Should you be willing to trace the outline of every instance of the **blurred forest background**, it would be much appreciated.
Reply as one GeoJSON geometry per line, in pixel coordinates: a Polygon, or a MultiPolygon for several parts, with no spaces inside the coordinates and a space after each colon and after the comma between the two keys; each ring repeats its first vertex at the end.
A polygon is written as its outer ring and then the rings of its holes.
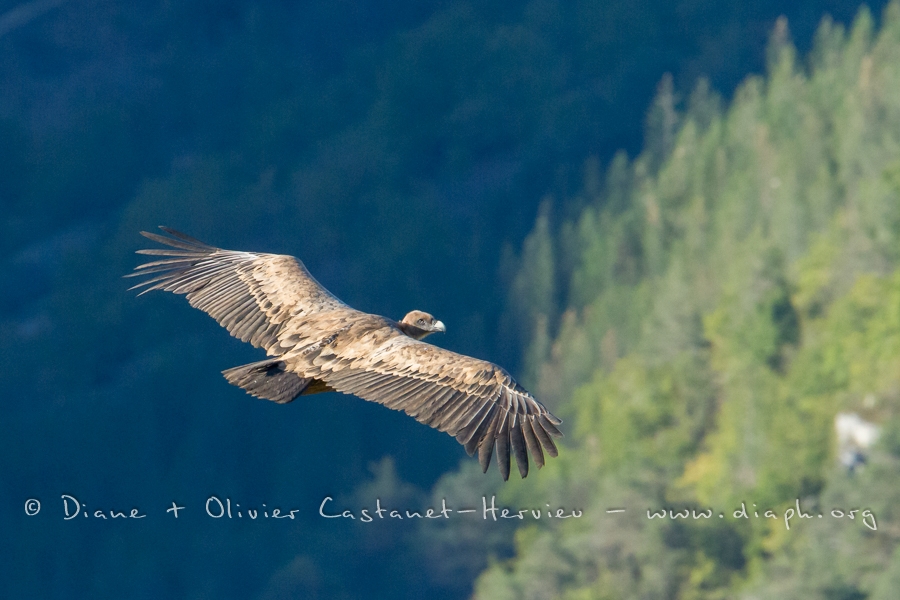
{"type": "Polygon", "coordinates": [[[0,3],[0,374],[3,408],[0,424],[0,578],[11,597],[462,598],[893,598],[900,583],[900,140],[900,3],[818,1],[431,2],[137,2],[40,0],[0,3]],[[255,400],[225,382],[219,371],[260,358],[180,298],[160,293],[135,298],[122,276],[138,263],[139,231],[166,224],[221,247],[293,254],[332,292],[357,308],[398,318],[414,307],[432,312],[449,327],[436,344],[503,364],[565,421],[561,456],[525,480],[502,484],[494,468],[484,476],[453,439],[373,404],[333,393],[281,406],[255,400]],[[343,508],[373,507],[375,498],[402,508],[474,504],[493,494],[507,507],[582,507],[584,519],[515,524],[456,519],[447,522],[335,523],[316,514],[325,495],[343,508]],[[786,530],[782,520],[647,520],[647,508],[732,510],[743,502],[782,513],[799,499],[812,512],[865,507],[876,513],[877,532],[849,519],[813,519],[786,530]],[[202,510],[210,494],[249,505],[300,509],[295,522],[212,520],[202,510]],[[843,463],[834,424],[838,413],[853,413],[880,428],[878,442],[843,463]],[[62,520],[61,494],[74,494],[92,510],[139,507],[150,516],[139,521],[62,520]],[[27,497],[44,502],[38,517],[23,515],[27,497]],[[162,511],[175,500],[188,507],[176,521],[162,511]]]}

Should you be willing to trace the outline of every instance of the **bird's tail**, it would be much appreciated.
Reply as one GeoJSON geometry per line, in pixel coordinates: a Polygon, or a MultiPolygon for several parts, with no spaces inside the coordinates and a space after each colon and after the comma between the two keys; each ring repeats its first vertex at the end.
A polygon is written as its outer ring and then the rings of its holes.
{"type": "Polygon", "coordinates": [[[256,397],[273,401],[277,403],[289,403],[305,392],[316,380],[309,378],[304,378],[297,374],[285,369],[285,364],[279,357],[235,367],[222,372],[228,382],[241,388],[256,397]]]}

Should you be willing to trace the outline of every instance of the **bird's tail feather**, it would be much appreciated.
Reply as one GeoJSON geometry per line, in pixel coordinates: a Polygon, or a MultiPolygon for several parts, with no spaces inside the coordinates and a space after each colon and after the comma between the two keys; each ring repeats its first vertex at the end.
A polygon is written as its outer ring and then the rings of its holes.
{"type": "Polygon", "coordinates": [[[277,403],[289,403],[305,392],[317,381],[311,378],[304,378],[293,372],[285,370],[285,363],[279,358],[274,358],[235,367],[222,372],[228,382],[241,388],[256,397],[273,401],[277,403]]]}

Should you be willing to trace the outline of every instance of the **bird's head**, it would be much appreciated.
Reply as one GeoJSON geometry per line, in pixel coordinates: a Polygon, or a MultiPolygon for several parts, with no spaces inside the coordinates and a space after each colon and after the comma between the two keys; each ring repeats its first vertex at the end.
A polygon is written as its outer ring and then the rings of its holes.
{"type": "Polygon", "coordinates": [[[431,315],[422,311],[415,310],[408,313],[400,322],[400,328],[408,335],[418,340],[422,339],[434,332],[445,332],[446,328],[442,322],[436,319],[431,315]]]}

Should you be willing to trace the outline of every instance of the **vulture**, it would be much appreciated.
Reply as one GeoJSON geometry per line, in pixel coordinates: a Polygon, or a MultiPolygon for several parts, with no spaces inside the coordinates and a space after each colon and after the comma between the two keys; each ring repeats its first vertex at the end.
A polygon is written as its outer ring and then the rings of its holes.
{"type": "Polygon", "coordinates": [[[190,305],[209,314],[234,337],[266,351],[268,359],[222,371],[227,381],[256,397],[285,405],[301,396],[331,391],[354,395],[405,413],[422,423],[454,436],[471,457],[476,451],[483,472],[487,472],[494,450],[503,480],[509,477],[511,452],[523,479],[529,471],[529,453],[539,469],[545,462],[545,453],[556,458],[557,449],[552,438],[561,436],[556,418],[502,368],[492,363],[450,351],[422,341],[432,333],[446,331],[443,323],[427,313],[415,309],[399,321],[350,308],[318,283],[299,259],[285,255],[226,250],[214,247],[167,227],[159,227],[168,236],[141,231],[142,236],[169,247],[139,250],[138,254],[163,257],[137,266],[128,276],[150,276],[130,289],[144,288],[139,295],[157,289],[185,295],[190,305]]]}

